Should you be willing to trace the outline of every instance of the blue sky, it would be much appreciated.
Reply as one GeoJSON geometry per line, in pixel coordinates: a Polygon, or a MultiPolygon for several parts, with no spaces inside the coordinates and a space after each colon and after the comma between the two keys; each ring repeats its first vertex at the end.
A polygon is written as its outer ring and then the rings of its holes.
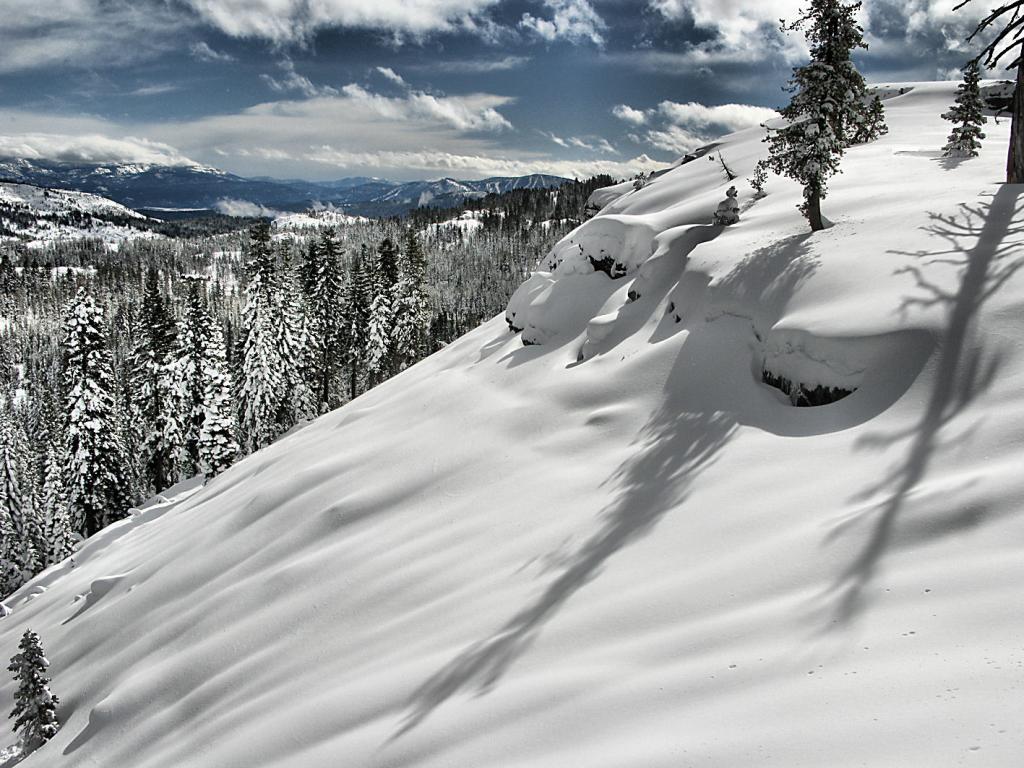
{"type": "MultiPolygon", "coordinates": [[[[49,0],[0,0],[0,155],[91,161],[202,163],[240,174],[324,180],[359,174],[397,179],[507,175],[542,172],[582,176],[604,171],[621,176],[668,161],[722,133],[756,124],[786,99],[781,86],[806,53],[801,39],[778,33],[778,18],[795,18],[801,0],[49,0]]],[[[947,78],[972,52],[962,42],[984,5],[954,13],[955,0],[867,0],[861,15],[872,47],[857,60],[870,81],[947,78]]]]}

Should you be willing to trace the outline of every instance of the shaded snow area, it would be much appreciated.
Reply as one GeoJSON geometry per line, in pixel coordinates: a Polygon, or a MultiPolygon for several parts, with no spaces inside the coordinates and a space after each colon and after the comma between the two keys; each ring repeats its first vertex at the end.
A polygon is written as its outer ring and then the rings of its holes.
{"type": "Polygon", "coordinates": [[[1023,758],[1024,616],[1017,607],[1024,576],[1024,187],[1001,186],[1008,126],[990,124],[982,157],[954,163],[939,157],[956,84],[918,84],[886,101],[890,135],[849,151],[823,208],[835,226],[812,236],[797,212],[798,187],[775,177],[755,203],[745,182],[763,148],[760,129],[724,137],[716,149],[739,174],[741,222],[725,229],[708,224],[730,183],[706,157],[682,164],[633,193],[630,184],[556,248],[509,306],[514,333],[500,316],[406,372],[241,463],[184,499],[169,498],[90,539],[70,563],[53,566],[16,594],[0,624],[0,655],[10,656],[26,626],[41,633],[64,726],[25,766],[254,767],[675,768],[682,766],[1021,766],[1023,758]],[[800,408],[762,379],[766,370],[795,384],[848,389],[852,393],[831,404],[800,408]],[[607,256],[623,267],[615,281],[590,262],[607,256]]]}
{"type": "Polygon", "coordinates": [[[121,242],[128,239],[151,239],[159,235],[135,226],[147,221],[147,217],[115,202],[96,195],[75,191],[51,189],[25,184],[0,182],[0,242],[21,242],[32,248],[41,248],[60,241],[91,239],[103,241],[111,250],[116,250],[121,242]]]}

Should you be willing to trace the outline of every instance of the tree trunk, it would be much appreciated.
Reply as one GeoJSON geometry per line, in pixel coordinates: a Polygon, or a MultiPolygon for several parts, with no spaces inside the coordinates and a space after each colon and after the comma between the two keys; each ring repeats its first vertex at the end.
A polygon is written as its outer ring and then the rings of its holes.
{"type": "Polygon", "coordinates": [[[807,217],[810,223],[812,231],[820,231],[824,229],[824,226],[821,213],[820,200],[820,188],[816,185],[809,186],[809,194],[807,202],[807,217]]]}
{"type": "Polygon", "coordinates": [[[1007,166],[1007,183],[1017,184],[1024,183],[1024,59],[1017,67],[1016,86],[1013,99],[1013,108],[1007,166]]]}

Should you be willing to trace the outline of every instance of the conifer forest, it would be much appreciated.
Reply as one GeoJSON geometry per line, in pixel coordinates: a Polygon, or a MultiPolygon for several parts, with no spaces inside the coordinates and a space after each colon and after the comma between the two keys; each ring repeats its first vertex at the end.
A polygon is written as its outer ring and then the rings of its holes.
{"type": "Polygon", "coordinates": [[[236,220],[237,229],[225,232],[224,217],[174,227],[178,235],[123,241],[115,251],[89,239],[57,242],[40,249],[8,244],[0,248],[0,285],[3,305],[0,354],[2,483],[0,597],[10,594],[39,571],[71,554],[76,543],[129,514],[134,506],[186,479],[209,478],[320,414],[346,403],[497,314],[543,254],[579,221],[590,191],[613,180],[599,177],[550,190],[518,190],[473,201],[452,210],[420,208],[401,218],[369,219],[349,217],[320,228],[284,229],[267,219],[236,220]]]}

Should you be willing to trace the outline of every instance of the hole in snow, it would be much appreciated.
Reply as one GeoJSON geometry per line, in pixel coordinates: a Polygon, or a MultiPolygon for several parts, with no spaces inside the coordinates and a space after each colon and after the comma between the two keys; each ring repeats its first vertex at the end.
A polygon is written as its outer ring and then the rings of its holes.
{"type": "Polygon", "coordinates": [[[762,372],[762,382],[784,393],[789,399],[791,404],[796,407],[816,407],[830,404],[841,400],[856,391],[856,388],[852,389],[824,386],[819,384],[811,387],[775,374],[765,368],[762,372]]]}

